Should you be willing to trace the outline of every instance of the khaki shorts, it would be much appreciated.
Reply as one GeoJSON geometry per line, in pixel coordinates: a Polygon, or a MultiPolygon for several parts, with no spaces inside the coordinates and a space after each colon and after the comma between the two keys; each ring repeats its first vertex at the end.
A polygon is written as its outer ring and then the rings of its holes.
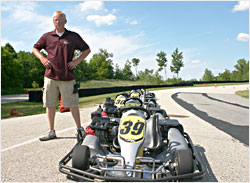
{"type": "Polygon", "coordinates": [[[60,93],[62,97],[62,106],[65,107],[76,107],[78,106],[79,98],[78,93],[74,94],[73,92],[74,88],[75,80],[67,81],[59,81],[55,80],[45,77],[44,79],[43,98],[43,107],[54,107],[58,106],[58,104],[60,93]]]}

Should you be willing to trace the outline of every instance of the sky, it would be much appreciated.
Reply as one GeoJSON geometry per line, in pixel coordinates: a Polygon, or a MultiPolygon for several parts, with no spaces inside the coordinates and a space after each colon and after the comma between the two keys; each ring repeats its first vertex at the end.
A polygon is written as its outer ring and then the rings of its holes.
{"type": "MultiPolygon", "coordinates": [[[[170,69],[172,58],[171,56],[176,48],[183,54],[184,67],[180,70],[179,75],[183,80],[197,79],[201,79],[206,68],[212,71],[215,76],[223,72],[227,69],[231,71],[235,70],[234,66],[238,60],[243,58],[249,61],[249,1],[1,1],[1,46],[3,46],[8,42],[12,45],[17,52],[22,51],[31,52],[34,45],[44,33],[54,30],[52,20],[52,16],[55,11],[60,10],[66,14],[67,18],[66,29],[79,33],[91,48],[91,54],[85,59],[89,61],[93,54],[98,53],[100,49],[107,49],[108,53],[113,53],[113,59],[114,67],[117,63],[122,69],[127,60],[131,60],[137,57],[140,61],[137,71],[143,71],[146,69],[152,69],[155,71],[159,68],[156,61],[157,55],[160,51],[164,51],[167,55],[167,78],[173,78],[174,76],[170,69]]],[[[161,71],[162,78],[165,79],[164,71],[161,71]]],[[[134,66],[131,70],[135,73],[134,66]]]]}

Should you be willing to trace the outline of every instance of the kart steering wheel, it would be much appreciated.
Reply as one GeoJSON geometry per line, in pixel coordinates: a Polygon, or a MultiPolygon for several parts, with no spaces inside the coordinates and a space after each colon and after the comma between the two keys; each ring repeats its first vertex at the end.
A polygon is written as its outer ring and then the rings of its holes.
{"type": "Polygon", "coordinates": [[[138,106],[142,106],[143,104],[142,100],[138,98],[134,97],[130,98],[126,98],[128,99],[124,100],[124,105],[125,105],[127,101],[131,100],[135,100],[139,101],[140,105],[138,106]]]}
{"type": "Polygon", "coordinates": [[[155,97],[155,94],[153,93],[149,93],[148,92],[147,97],[151,97],[151,98],[155,97]]]}
{"type": "Polygon", "coordinates": [[[128,96],[129,98],[129,94],[125,93],[123,93],[116,95],[115,99],[116,98],[121,95],[127,98],[128,96]]]}
{"type": "Polygon", "coordinates": [[[121,117],[123,113],[129,110],[133,110],[131,109],[136,110],[137,110],[141,111],[146,112],[146,120],[148,120],[149,119],[151,115],[149,111],[146,109],[140,106],[131,106],[127,107],[121,108],[118,114],[119,117],[121,117]]]}

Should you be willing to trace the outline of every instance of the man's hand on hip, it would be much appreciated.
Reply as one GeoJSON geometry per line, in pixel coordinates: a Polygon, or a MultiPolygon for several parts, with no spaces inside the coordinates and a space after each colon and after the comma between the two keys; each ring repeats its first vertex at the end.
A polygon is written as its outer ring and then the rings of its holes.
{"type": "Polygon", "coordinates": [[[45,57],[42,57],[41,59],[41,63],[45,66],[43,67],[50,68],[51,68],[51,64],[49,60],[45,57]]]}
{"type": "Polygon", "coordinates": [[[74,60],[68,63],[68,67],[71,71],[72,70],[80,63],[78,60],[74,60]]]}

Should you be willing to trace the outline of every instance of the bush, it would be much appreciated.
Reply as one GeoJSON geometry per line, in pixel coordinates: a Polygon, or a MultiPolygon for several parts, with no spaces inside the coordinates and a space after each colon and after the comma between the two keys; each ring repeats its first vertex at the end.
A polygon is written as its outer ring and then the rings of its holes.
{"type": "Polygon", "coordinates": [[[32,87],[35,88],[39,88],[39,84],[35,81],[32,82],[32,87]]]}

